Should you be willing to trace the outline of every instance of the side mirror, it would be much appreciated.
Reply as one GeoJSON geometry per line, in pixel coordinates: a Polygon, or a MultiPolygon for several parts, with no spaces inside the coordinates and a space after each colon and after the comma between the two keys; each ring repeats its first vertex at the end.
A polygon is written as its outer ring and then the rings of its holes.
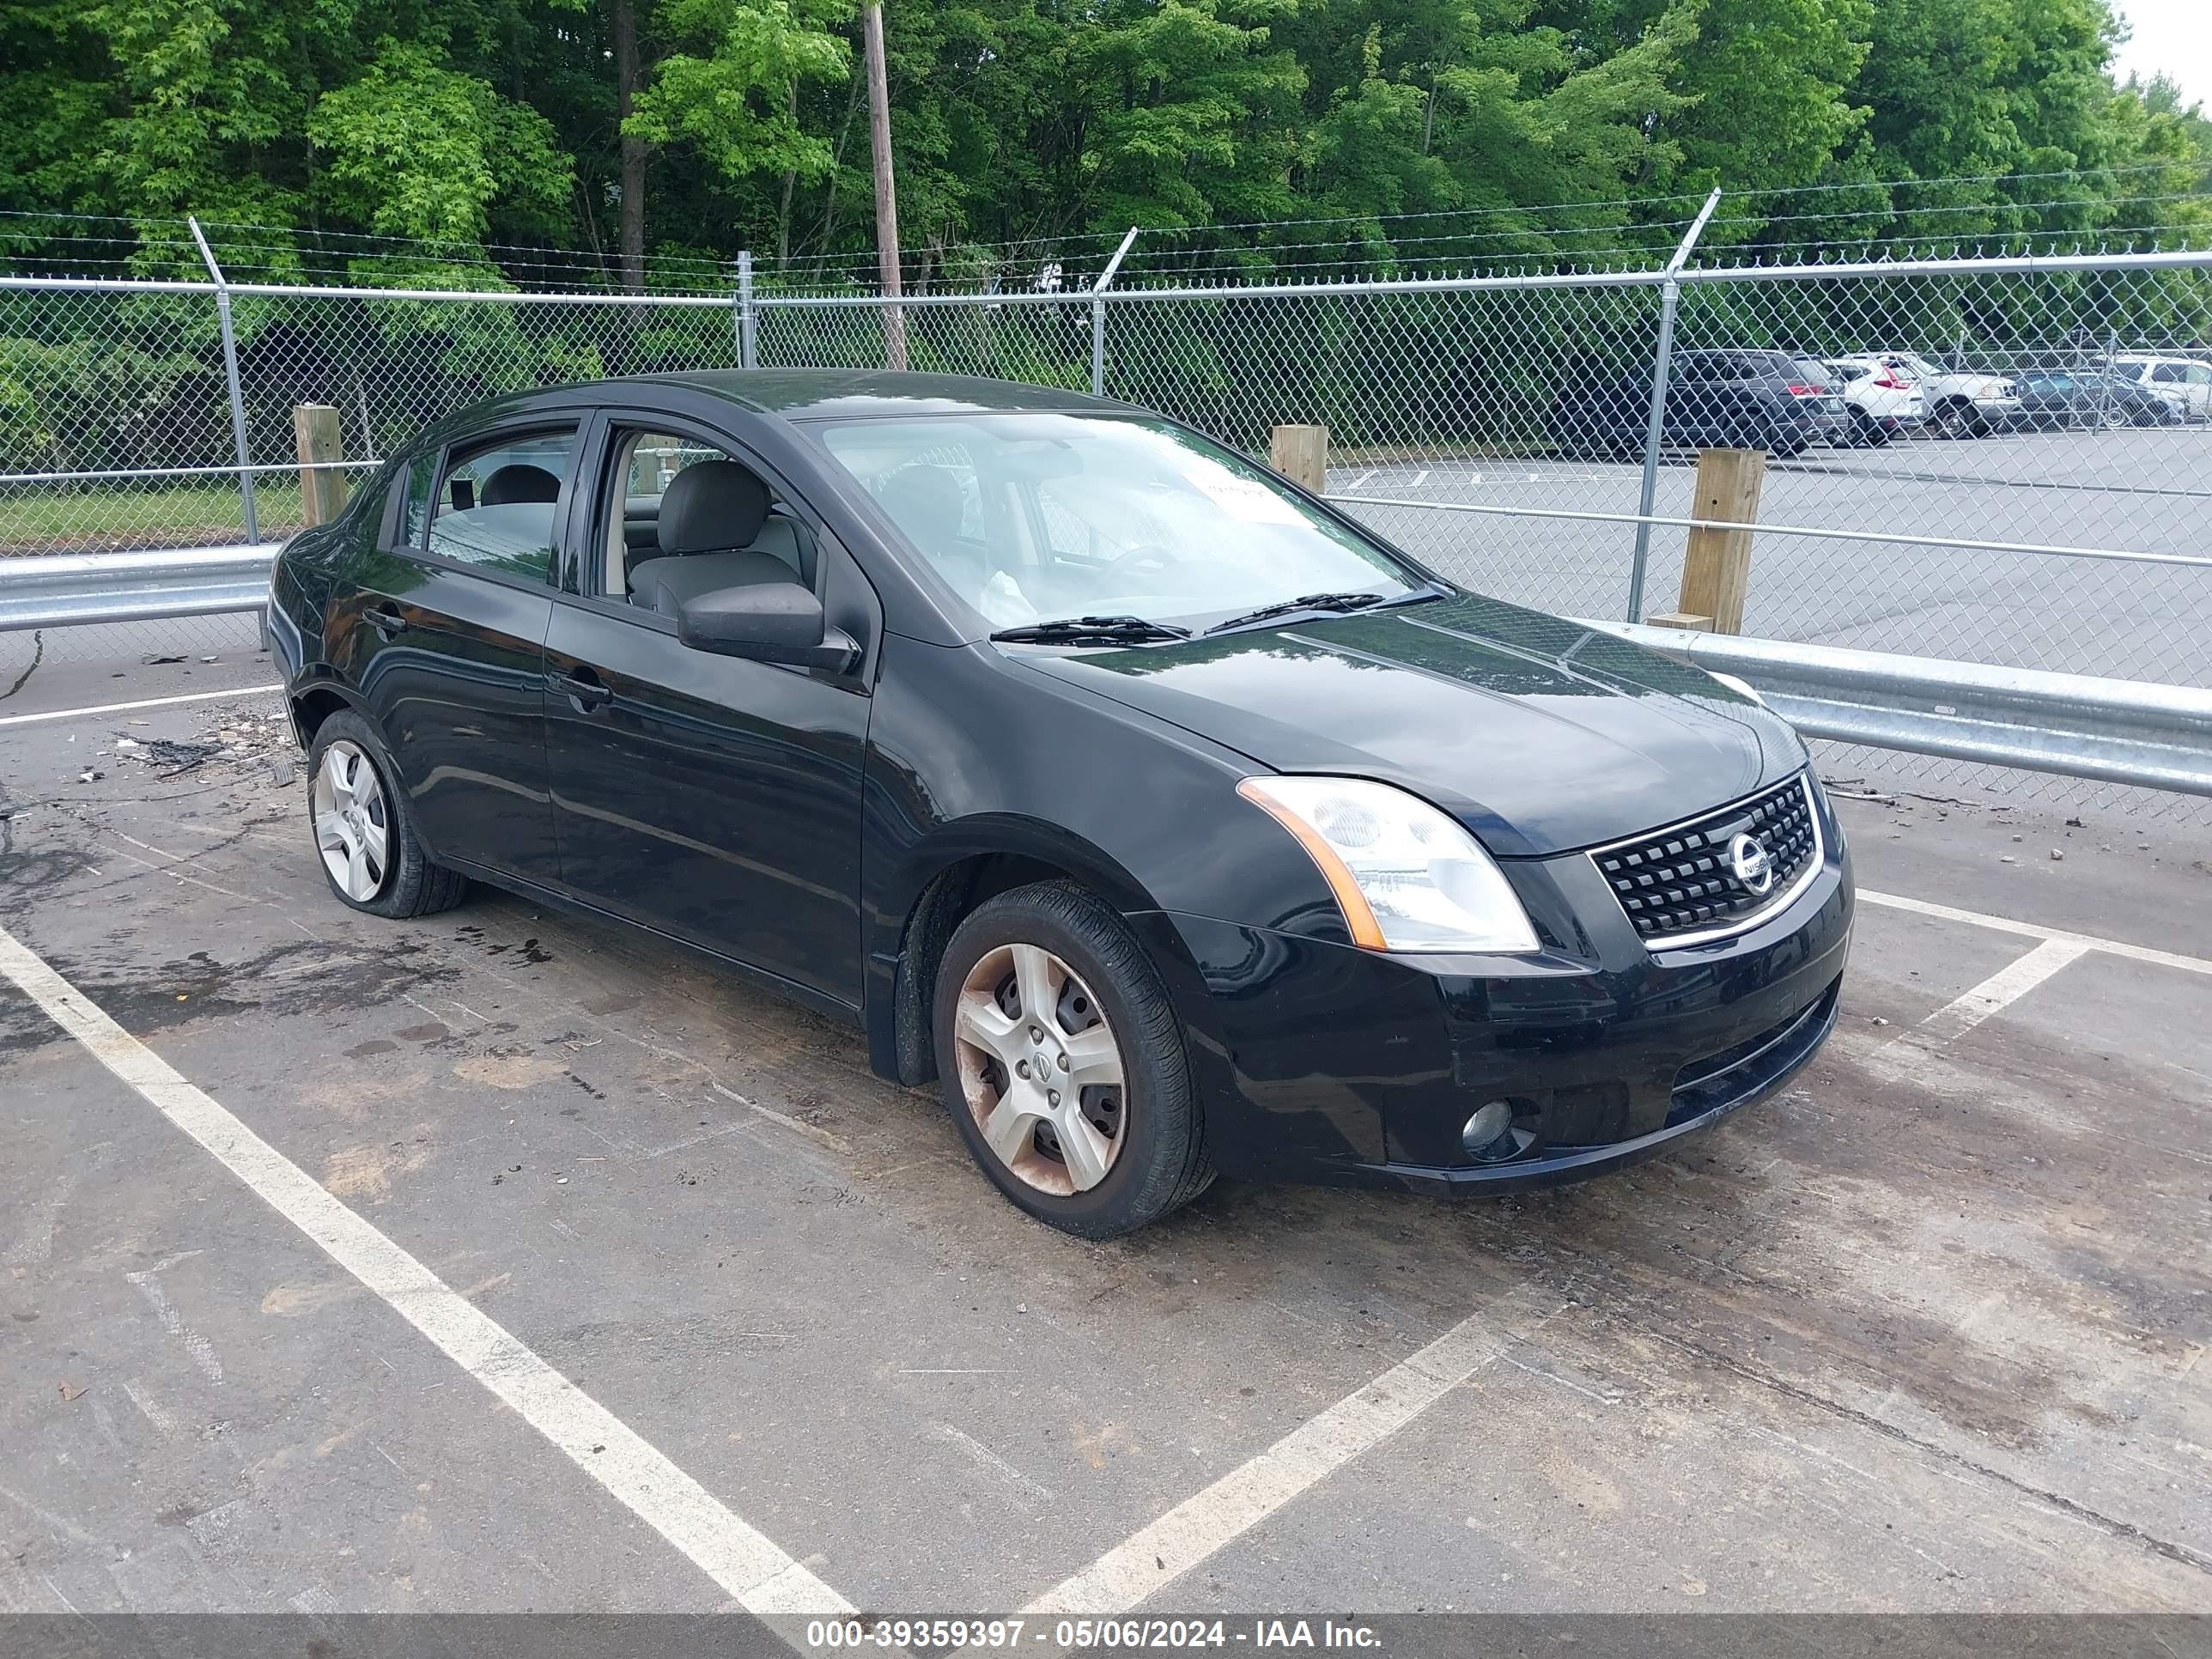
{"type": "Polygon", "coordinates": [[[678,638],[687,647],[741,659],[799,665],[841,672],[848,669],[859,655],[859,647],[848,635],[828,626],[821,602],[811,590],[795,581],[766,583],[719,589],[698,596],[680,605],[678,638]]]}

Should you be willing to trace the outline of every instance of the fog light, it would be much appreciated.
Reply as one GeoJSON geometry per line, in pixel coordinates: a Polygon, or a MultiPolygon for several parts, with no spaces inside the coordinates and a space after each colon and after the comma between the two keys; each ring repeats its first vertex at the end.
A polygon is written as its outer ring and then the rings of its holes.
{"type": "Polygon", "coordinates": [[[1470,1156],[1480,1161],[1494,1161],[1519,1149],[1509,1137],[1515,1111],[1510,1100],[1498,1099],[1485,1103],[1468,1120],[1462,1130],[1462,1144],[1470,1156]]]}

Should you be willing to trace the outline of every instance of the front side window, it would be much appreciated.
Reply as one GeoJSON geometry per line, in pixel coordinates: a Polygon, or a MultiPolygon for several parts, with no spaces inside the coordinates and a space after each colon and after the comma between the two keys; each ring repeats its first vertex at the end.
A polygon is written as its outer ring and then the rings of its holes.
{"type": "Polygon", "coordinates": [[[717,445],[690,437],[640,428],[617,428],[612,434],[599,593],[673,618],[684,603],[714,589],[769,582],[814,585],[818,550],[811,532],[762,472],[717,445]]]}
{"type": "Polygon", "coordinates": [[[1291,494],[1273,474],[1209,441],[1158,421],[1044,412],[825,422],[818,430],[825,445],[963,602],[993,629],[1080,616],[1127,616],[1198,628],[1272,604],[1318,593],[1371,593],[1382,599],[1424,590],[1425,584],[1389,554],[1291,494]]]}
{"type": "Polygon", "coordinates": [[[428,550],[438,556],[539,581],[546,580],[553,561],[556,517],[561,494],[573,471],[577,434],[573,427],[507,436],[450,453],[428,526],[428,550]]]}

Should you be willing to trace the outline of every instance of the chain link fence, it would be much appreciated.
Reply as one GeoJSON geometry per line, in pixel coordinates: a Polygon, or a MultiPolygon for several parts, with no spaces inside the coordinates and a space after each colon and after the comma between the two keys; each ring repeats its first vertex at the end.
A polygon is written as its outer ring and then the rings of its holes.
{"type": "MultiPolygon", "coordinates": [[[[1735,266],[1304,285],[908,296],[896,306],[870,295],[524,295],[0,278],[0,581],[9,556],[282,539],[301,519],[291,410],[308,402],[337,409],[348,468],[368,467],[435,418],[493,395],[562,381],[723,366],[882,368],[900,335],[908,367],[1097,391],[1168,413],[1259,455],[1276,423],[1322,423],[1332,434],[1328,491],[1410,551],[1468,586],[1547,611],[1609,618],[1674,609],[1701,445],[1762,447],[1769,454],[1744,631],[1781,639],[2201,686],[2212,676],[2212,253],[2149,253],[1767,268],[1735,266]]],[[[2057,803],[2124,800],[2125,791],[2038,777],[2017,792],[2057,803]]],[[[33,643],[0,634],[0,690],[14,680],[33,643]]],[[[1922,779],[1965,787],[1974,768],[1911,762],[1922,779]]],[[[212,623],[142,624],[198,644],[212,623]]],[[[2163,796],[2133,806],[2197,810],[2163,796]]]]}

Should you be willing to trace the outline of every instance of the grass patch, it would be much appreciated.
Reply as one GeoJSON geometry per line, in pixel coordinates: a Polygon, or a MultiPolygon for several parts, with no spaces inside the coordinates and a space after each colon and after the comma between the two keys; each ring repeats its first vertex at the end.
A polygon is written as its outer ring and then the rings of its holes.
{"type": "MultiPolygon", "coordinates": [[[[226,544],[244,539],[244,507],[235,483],[195,482],[155,488],[27,486],[0,487],[0,556],[92,552],[226,544]]],[[[276,540],[300,526],[300,493],[295,481],[258,486],[256,492],[258,526],[263,539],[276,540]]]]}

